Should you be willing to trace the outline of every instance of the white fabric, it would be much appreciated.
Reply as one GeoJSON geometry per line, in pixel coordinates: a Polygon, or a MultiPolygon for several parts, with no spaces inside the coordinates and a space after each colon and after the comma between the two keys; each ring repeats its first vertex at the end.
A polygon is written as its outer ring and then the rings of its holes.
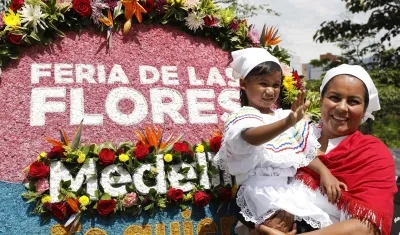
{"type": "MultiPolygon", "coordinates": [[[[302,151],[295,150],[288,148],[280,152],[275,152],[266,148],[269,142],[259,146],[253,146],[244,141],[241,136],[242,131],[246,129],[272,123],[287,117],[291,110],[278,109],[274,113],[274,115],[262,114],[256,109],[249,107],[242,107],[241,109],[231,114],[227,121],[225,128],[224,139],[221,147],[215,158],[219,163],[220,167],[235,176],[237,184],[241,186],[237,194],[237,204],[241,209],[241,213],[246,220],[254,223],[259,224],[266,220],[278,210],[282,209],[296,215],[300,218],[305,217],[309,217],[319,222],[319,226],[327,226],[331,223],[328,215],[317,207],[307,203],[307,195],[298,196],[296,192],[288,187],[288,181],[289,177],[294,177],[297,168],[308,165],[316,156],[316,151],[320,146],[313,132],[309,133],[306,144],[302,151]],[[287,200],[290,198],[296,198],[296,200],[287,200]]],[[[296,129],[293,127],[275,138],[281,138],[289,136],[294,139],[296,129]]]]}
{"type": "Polygon", "coordinates": [[[326,73],[326,74],[323,80],[320,89],[320,93],[325,86],[330,80],[336,76],[346,74],[356,77],[362,81],[366,86],[368,90],[369,96],[369,104],[367,108],[366,113],[362,121],[363,124],[368,118],[374,119],[372,112],[380,110],[380,105],[377,88],[375,86],[370,76],[365,69],[358,65],[353,65],[343,64],[339,66],[331,69],[326,73]]]}
{"type": "Polygon", "coordinates": [[[231,52],[233,60],[230,64],[230,66],[233,70],[233,77],[238,79],[241,78],[245,78],[252,69],[261,63],[265,62],[270,61],[274,62],[280,65],[280,63],[278,59],[270,54],[266,49],[260,48],[248,48],[239,50],[231,52]]]}
{"type": "MultiPolygon", "coordinates": [[[[319,190],[314,191],[309,188],[300,181],[292,179],[288,181],[290,185],[289,184],[290,191],[295,192],[295,194],[285,194],[282,200],[282,204],[288,203],[298,200],[298,198],[307,198],[307,203],[318,208],[329,216],[329,219],[332,224],[338,223],[338,222],[350,219],[349,215],[344,212],[345,211],[338,210],[336,206],[328,202],[327,197],[321,194],[319,190]]],[[[347,136],[344,136],[328,140],[328,145],[327,149],[325,153],[329,152],[339,145],[347,136]]],[[[302,219],[315,228],[319,228],[324,227],[320,222],[310,217],[304,216],[303,218],[296,217],[297,221],[302,219]]],[[[235,232],[239,235],[250,235],[250,230],[246,226],[239,222],[235,228],[235,232]]],[[[313,129],[314,134],[317,138],[321,136],[320,135],[321,130],[319,126],[315,125],[313,129]]]]}

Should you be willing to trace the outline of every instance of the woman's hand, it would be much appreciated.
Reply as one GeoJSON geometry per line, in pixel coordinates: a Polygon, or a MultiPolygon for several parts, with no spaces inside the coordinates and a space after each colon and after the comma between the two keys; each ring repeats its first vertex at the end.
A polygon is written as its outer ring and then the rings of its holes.
{"type": "Polygon", "coordinates": [[[309,100],[305,101],[304,102],[306,93],[304,90],[300,90],[297,95],[292,104],[291,107],[292,112],[290,114],[289,113],[288,120],[292,126],[293,125],[299,121],[304,117],[306,111],[310,105],[311,104],[309,100]]]}
{"type": "Polygon", "coordinates": [[[286,232],[286,233],[273,228],[271,228],[265,225],[261,224],[251,231],[251,235],[262,235],[260,234],[269,235],[295,235],[297,231],[296,230],[296,224],[295,224],[290,232],[286,232]]]}
{"type": "Polygon", "coordinates": [[[292,230],[292,229],[294,222],[294,215],[282,210],[279,210],[272,216],[263,223],[265,225],[271,228],[273,228],[282,231],[286,233],[292,230]]]}
{"type": "Polygon", "coordinates": [[[341,194],[341,186],[346,191],[348,190],[346,184],[345,184],[332,175],[329,170],[322,172],[320,176],[320,181],[321,187],[323,191],[327,196],[330,203],[336,203],[340,200],[341,194]]]}

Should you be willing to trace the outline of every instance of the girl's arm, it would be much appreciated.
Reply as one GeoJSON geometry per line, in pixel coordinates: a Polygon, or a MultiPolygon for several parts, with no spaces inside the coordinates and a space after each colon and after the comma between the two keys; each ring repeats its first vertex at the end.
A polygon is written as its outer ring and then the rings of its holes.
{"type": "Polygon", "coordinates": [[[341,196],[341,187],[343,187],[345,191],[347,191],[347,187],[344,183],[339,181],[337,178],[332,175],[330,171],[322,162],[317,156],[307,167],[314,171],[315,172],[320,175],[320,183],[323,190],[326,194],[330,203],[333,203],[338,202],[341,196]]]}
{"type": "Polygon", "coordinates": [[[252,145],[258,146],[267,142],[273,139],[280,134],[295,124],[289,120],[291,119],[285,118],[276,122],[269,124],[244,130],[241,134],[242,138],[248,143],[252,145]]]}

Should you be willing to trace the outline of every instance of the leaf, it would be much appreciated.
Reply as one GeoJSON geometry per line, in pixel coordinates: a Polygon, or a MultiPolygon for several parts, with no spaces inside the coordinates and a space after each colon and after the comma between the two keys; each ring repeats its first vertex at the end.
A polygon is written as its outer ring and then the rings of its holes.
{"type": "Polygon", "coordinates": [[[183,167],[185,168],[181,168],[178,172],[178,173],[183,174],[187,174],[189,172],[190,168],[191,167],[183,167]]]}
{"type": "Polygon", "coordinates": [[[64,130],[61,128],[60,130],[61,140],[64,144],[65,145],[69,145],[69,140],[64,130]]]}
{"type": "Polygon", "coordinates": [[[100,199],[103,200],[110,200],[111,198],[111,197],[108,193],[104,193],[101,197],[100,199]]]}
{"type": "Polygon", "coordinates": [[[70,146],[72,150],[72,151],[76,151],[78,148],[80,144],[82,130],[83,122],[83,118],[74,136],[70,146]]]}
{"type": "Polygon", "coordinates": [[[38,35],[33,31],[32,31],[29,36],[39,42],[41,41],[38,35]]]}
{"type": "Polygon", "coordinates": [[[151,209],[152,207],[153,209],[153,203],[148,204],[145,208],[144,206],[144,210],[146,210],[146,211],[151,209]]]}

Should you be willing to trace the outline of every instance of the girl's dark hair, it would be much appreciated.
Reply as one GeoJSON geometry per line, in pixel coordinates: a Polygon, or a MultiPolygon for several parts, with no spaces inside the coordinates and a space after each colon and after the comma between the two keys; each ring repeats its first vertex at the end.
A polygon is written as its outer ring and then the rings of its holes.
{"type": "MultiPolygon", "coordinates": [[[[271,61],[268,61],[261,63],[254,67],[248,74],[244,79],[246,80],[253,76],[266,75],[271,74],[275,72],[282,72],[281,66],[275,62],[271,61]]],[[[243,106],[247,106],[249,105],[248,98],[245,92],[241,89],[240,90],[240,101],[242,108],[243,106]]]]}
{"type": "MultiPolygon", "coordinates": [[[[369,93],[367,88],[364,82],[362,82],[362,83],[364,87],[365,92],[364,93],[364,100],[365,104],[364,109],[365,111],[368,107],[369,103],[369,93]]],[[[321,99],[324,96],[327,90],[327,89],[334,78],[335,79],[338,75],[329,80],[324,87],[321,92],[321,99]]],[[[360,79],[355,76],[348,74],[342,74],[340,75],[345,75],[351,77],[356,78],[360,80],[360,79]]]]}

